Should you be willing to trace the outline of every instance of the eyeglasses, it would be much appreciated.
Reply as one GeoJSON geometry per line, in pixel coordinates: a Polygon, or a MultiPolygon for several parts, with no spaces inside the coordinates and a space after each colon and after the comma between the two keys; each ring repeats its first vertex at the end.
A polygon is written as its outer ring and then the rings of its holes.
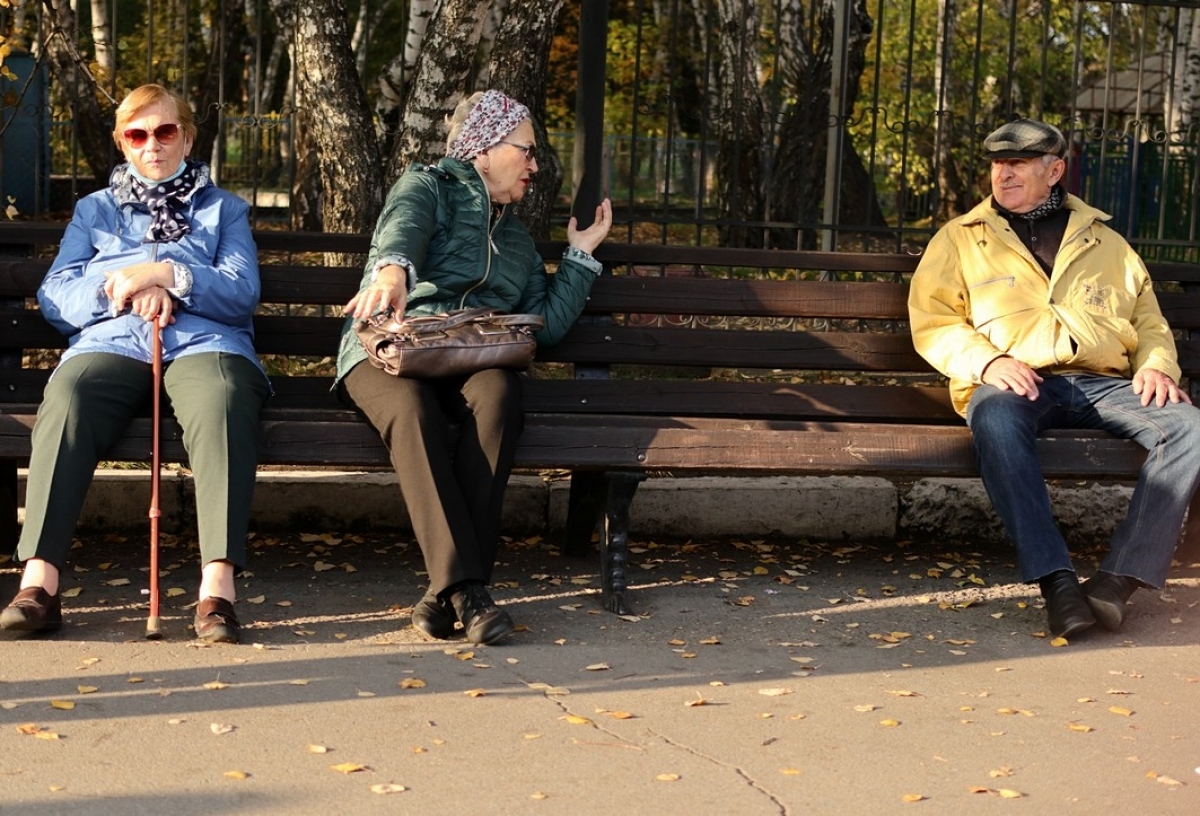
{"type": "Polygon", "coordinates": [[[161,124],[151,131],[139,128],[133,128],[123,131],[123,136],[126,142],[135,149],[139,149],[143,147],[151,136],[161,145],[169,145],[175,142],[180,132],[178,123],[161,124]]]}
{"type": "Polygon", "coordinates": [[[526,162],[531,162],[536,160],[536,145],[532,144],[525,145],[504,140],[501,140],[497,143],[512,146],[521,150],[525,153],[526,162]]]}

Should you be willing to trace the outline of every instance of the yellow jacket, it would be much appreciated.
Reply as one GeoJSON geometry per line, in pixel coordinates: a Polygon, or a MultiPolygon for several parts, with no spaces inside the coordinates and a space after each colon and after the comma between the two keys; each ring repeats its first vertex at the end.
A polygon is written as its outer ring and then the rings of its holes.
{"type": "Polygon", "coordinates": [[[1063,206],[1072,212],[1049,280],[1008,223],[994,210],[990,196],[966,214],[948,223],[932,238],[911,281],[908,305],[914,347],[929,363],[949,378],[952,402],[963,416],[986,365],[1006,354],[1044,373],[1086,372],[1128,378],[1146,366],[1180,379],[1174,338],[1160,310],[1148,273],[1139,256],[1120,235],[1103,223],[1109,216],[1069,194],[1063,206]]]}

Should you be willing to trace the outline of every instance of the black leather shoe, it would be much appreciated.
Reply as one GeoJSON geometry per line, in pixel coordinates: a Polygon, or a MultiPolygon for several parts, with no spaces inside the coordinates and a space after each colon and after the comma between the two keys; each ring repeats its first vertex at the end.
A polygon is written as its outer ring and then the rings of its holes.
{"type": "Polygon", "coordinates": [[[463,624],[467,640],[476,644],[494,644],[514,631],[515,626],[508,613],[496,605],[483,584],[471,583],[460,588],[450,597],[458,618],[463,624]]]}
{"type": "Polygon", "coordinates": [[[1047,612],[1049,630],[1053,636],[1069,638],[1086,630],[1096,623],[1096,619],[1081,588],[1075,573],[1070,570],[1060,570],[1038,579],[1047,612]]]}
{"type": "Polygon", "coordinates": [[[40,587],[30,587],[19,591],[10,604],[0,614],[0,629],[27,632],[54,631],[61,627],[62,621],[60,596],[56,594],[52,596],[40,587]]]}
{"type": "Polygon", "coordinates": [[[197,638],[214,643],[238,643],[240,639],[240,625],[231,602],[221,597],[211,596],[200,601],[196,609],[193,624],[197,638]]]}
{"type": "Polygon", "coordinates": [[[1101,571],[1082,583],[1082,590],[1095,617],[1103,627],[1110,631],[1118,631],[1125,618],[1127,601],[1141,585],[1136,579],[1101,571]]]}
{"type": "Polygon", "coordinates": [[[454,607],[448,602],[443,601],[433,594],[427,594],[413,607],[411,615],[413,626],[420,631],[434,638],[441,639],[448,639],[453,637],[455,633],[454,626],[458,619],[454,607]]]}

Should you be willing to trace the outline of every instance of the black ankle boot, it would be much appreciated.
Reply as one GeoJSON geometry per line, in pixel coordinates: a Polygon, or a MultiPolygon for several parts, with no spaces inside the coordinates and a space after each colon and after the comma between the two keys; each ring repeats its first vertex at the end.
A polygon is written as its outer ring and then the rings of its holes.
{"type": "Polygon", "coordinates": [[[467,640],[476,644],[491,644],[499,641],[511,633],[515,627],[508,613],[496,605],[482,583],[473,582],[457,587],[451,597],[451,602],[456,613],[463,626],[467,640]]]}
{"type": "Polygon", "coordinates": [[[1047,612],[1049,630],[1054,637],[1069,637],[1084,631],[1096,623],[1096,619],[1081,588],[1076,575],[1073,571],[1063,569],[1038,579],[1047,612]]]}
{"type": "Polygon", "coordinates": [[[1102,626],[1110,631],[1117,631],[1124,621],[1127,601],[1140,586],[1140,582],[1132,578],[1101,571],[1083,583],[1082,590],[1093,613],[1102,626]]]}

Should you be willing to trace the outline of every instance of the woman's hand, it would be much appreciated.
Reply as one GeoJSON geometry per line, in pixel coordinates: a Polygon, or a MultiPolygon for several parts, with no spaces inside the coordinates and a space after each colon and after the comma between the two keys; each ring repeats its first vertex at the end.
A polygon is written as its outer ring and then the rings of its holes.
{"type": "Polygon", "coordinates": [[[131,298],[131,312],[142,317],[147,322],[155,321],[161,329],[174,322],[173,310],[174,302],[169,293],[161,287],[155,286],[136,293],[131,298]]]}
{"type": "MultiPolygon", "coordinates": [[[[103,290],[112,303],[114,313],[119,314],[134,297],[153,288],[160,287],[162,291],[174,286],[175,281],[174,270],[170,263],[157,261],[138,263],[107,273],[103,290]]],[[[165,290],[163,294],[169,298],[165,290]]]]}
{"type": "Polygon", "coordinates": [[[348,302],[344,308],[344,315],[352,316],[356,319],[365,319],[377,313],[390,309],[397,315],[403,314],[407,293],[407,271],[396,264],[390,264],[379,269],[375,280],[348,302]]]}
{"type": "Polygon", "coordinates": [[[607,235],[612,225],[612,207],[609,199],[605,198],[597,208],[593,222],[589,227],[583,230],[578,230],[576,217],[571,217],[567,227],[567,238],[570,245],[590,254],[601,244],[607,235]]]}

